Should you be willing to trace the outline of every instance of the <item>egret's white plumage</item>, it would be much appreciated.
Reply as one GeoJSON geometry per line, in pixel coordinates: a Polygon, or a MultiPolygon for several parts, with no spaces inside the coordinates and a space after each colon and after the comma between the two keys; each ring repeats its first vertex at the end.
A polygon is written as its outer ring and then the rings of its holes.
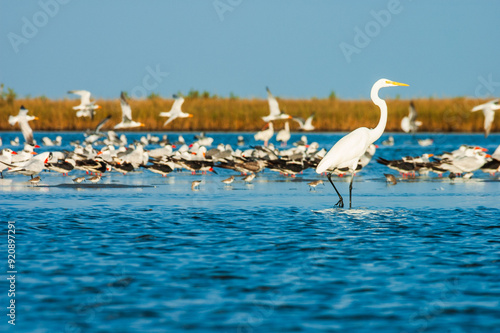
{"type": "Polygon", "coordinates": [[[475,112],[481,110],[482,110],[485,118],[484,123],[485,137],[486,137],[490,134],[492,124],[494,119],[495,111],[500,109],[500,99],[496,99],[477,106],[470,111],[475,112]]]}
{"type": "Polygon", "coordinates": [[[171,109],[169,112],[162,112],[158,115],[161,117],[169,117],[169,118],[164,124],[164,126],[168,125],[169,123],[178,118],[186,118],[193,117],[193,115],[188,113],[182,112],[181,107],[184,102],[184,98],[181,96],[173,95],[174,100],[175,99],[171,109]]]}
{"type": "Polygon", "coordinates": [[[125,96],[123,92],[121,92],[120,101],[122,113],[122,120],[119,124],[115,125],[114,129],[131,128],[144,126],[144,124],[132,120],[132,111],[130,106],[127,102],[125,96]]]}
{"type": "MultiPolygon", "coordinates": [[[[379,97],[378,93],[381,88],[395,86],[408,86],[405,84],[396,82],[386,79],[379,79],[373,86],[371,90],[371,99],[380,109],[381,116],[378,125],[373,129],[369,129],[365,127],[358,128],[345,136],[338,141],[323,158],[316,168],[316,172],[320,174],[330,169],[343,168],[348,168],[351,173],[355,171],[360,158],[367,150],[370,145],[380,138],[385,129],[387,121],[387,106],[384,100],[379,97]]],[[[336,205],[343,208],[343,198],[337,190],[331,179],[331,175],[329,172],[327,175],[339,197],[339,200],[336,205]]],[[[350,205],[351,207],[352,185],[352,179],[351,177],[350,188],[350,205]]]]}

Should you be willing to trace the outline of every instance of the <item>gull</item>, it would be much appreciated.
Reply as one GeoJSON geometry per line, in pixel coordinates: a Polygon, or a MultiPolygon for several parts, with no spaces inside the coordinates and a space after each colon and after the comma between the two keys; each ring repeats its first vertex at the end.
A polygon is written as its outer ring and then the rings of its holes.
{"type": "Polygon", "coordinates": [[[80,96],[80,105],[76,106],[73,107],[74,110],[78,110],[76,114],[77,117],[89,117],[94,118],[95,110],[99,109],[102,107],[98,105],[97,105],[93,102],[90,101],[91,92],[84,90],[72,90],[67,92],[70,94],[75,94],[80,96]]]}
{"type": "Polygon", "coordinates": [[[427,139],[420,139],[418,140],[418,144],[423,147],[426,147],[432,145],[434,141],[434,140],[429,138],[427,139]]]}
{"type": "Polygon", "coordinates": [[[389,138],[388,139],[383,141],[382,144],[382,145],[389,146],[393,146],[395,141],[394,140],[393,136],[389,136],[389,138]]]}
{"type": "Polygon", "coordinates": [[[484,121],[485,138],[488,137],[489,133],[490,133],[492,124],[494,119],[495,111],[500,109],[500,99],[496,99],[480,105],[474,107],[471,111],[474,112],[481,110],[482,110],[485,118],[484,121]]]}
{"type": "Polygon", "coordinates": [[[96,141],[100,138],[105,136],[101,131],[102,127],[111,119],[111,115],[109,115],[101,121],[99,123],[94,130],[95,131],[89,131],[84,134],[86,138],[85,137],[85,142],[92,144],[92,143],[96,141]]]}
{"type": "Polygon", "coordinates": [[[310,188],[309,190],[311,191],[311,189],[315,189],[317,185],[323,184],[324,186],[324,184],[323,180],[314,180],[316,181],[312,181],[308,183],[308,184],[310,188]]]}
{"type": "Polygon", "coordinates": [[[287,142],[290,138],[291,136],[290,131],[289,124],[290,123],[286,122],[284,128],[277,133],[276,140],[282,142],[281,146],[286,146],[287,142]]]}
{"type": "Polygon", "coordinates": [[[28,123],[29,121],[38,119],[37,117],[28,115],[28,110],[23,106],[21,106],[19,112],[17,116],[9,116],[8,122],[13,127],[17,122],[19,125],[22,133],[24,137],[26,143],[30,144],[34,144],[33,136],[33,132],[31,128],[28,123]]]}
{"type": "Polygon", "coordinates": [[[404,117],[401,122],[401,126],[402,130],[406,133],[410,133],[408,132],[414,133],[417,131],[418,127],[422,125],[422,122],[416,120],[417,116],[417,113],[415,109],[414,103],[415,102],[411,101],[409,107],[409,115],[404,117]]]}
{"type": "Polygon", "coordinates": [[[171,109],[169,112],[162,112],[158,115],[161,117],[169,117],[169,119],[165,122],[163,126],[167,125],[174,120],[178,118],[186,118],[193,117],[193,115],[188,113],[184,113],[181,109],[181,107],[184,101],[184,99],[182,96],[178,96],[174,94],[173,97],[175,99],[171,109]]]}
{"type": "Polygon", "coordinates": [[[124,92],[121,92],[120,99],[121,108],[122,112],[122,121],[118,124],[114,126],[114,129],[132,128],[145,126],[144,124],[132,120],[132,111],[129,104],[127,102],[125,97],[124,92]]]}
{"type": "Polygon", "coordinates": [[[272,137],[274,134],[273,122],[269,122],[264,128],[265,129],[259,132],[254,135],[254,139],[257,141],[264,141],[264,145],[267,146],[268,144],[268,142],[272,137]]]}
{"type": "Polygon", "coordinates": [[[305,123],[303,119],[298,117],[292,119],[295,121],[299,124],[299,130],[306,131],[312,131],[316,128],[312,125],[312,121],[314,117],[314,114],[310,115],[305,121],[305,123]]]}
{"type": "Polygon", "coordinates": [[[16,172],[20,173],[24,175],[31,176],[31,179],[35,175],[40,173],[45,167],[45,162],[46,164],[51,157],[52,159],[52,152],[45,152],[37,155],[31,158],[31,159],[19,166],[17,166],[0,161],[2,163],[12,168],[7,172],[16,172]]]}
{"type": "MultiPolygon", "coordinates": [[[[323,158],[316,168],[316,172],[320,174],[332,168],[348,168],[349,173],[353,174],[357,168],[360,157],[364,154],[370,145],[380,138],[385,129],[387,121],[387,103],[377,95],[381,88],[396,86],[407,86],[407,84],[396,82],[386,79],[379,79],[373,86],[371,90],[371,98],[374,104],[380,108],[380,121],[374,129],[369,129],[365,127],[358,128],[345,136],[338,141],[323,158]]],[[[334,188],[339,198],[336,206],[343,207],[343,199],[333,183],[331,176],[331,171],[326,175],[334,188]]],[[[351,207],[352,197],[352,189],[353,175],[349,187],[349,207],[351,207]]]]}
{"type": "Polygon", "coordinates": [[[268,87],[266,87],[266,90],[268,94],[268,99],[270,114],[267,116],[261,118],[267,123],[275,120],[284,119],[291,119],[292,117],[284,113],[280,110],[279,105],[277,101],[273,95],[271,93],[268,87]]]}
{"type": "Polygon", "coordinates": [[[0,162],[0,174],[2,180],[3,178],[3,170],[7,169],[9,164],[12,164],[12,155],[17,155],[17,153],[9,148],[4,148],[0,156],[0,160],[1,162],[5,162],[7,164],[1,164],[0,162]]]}

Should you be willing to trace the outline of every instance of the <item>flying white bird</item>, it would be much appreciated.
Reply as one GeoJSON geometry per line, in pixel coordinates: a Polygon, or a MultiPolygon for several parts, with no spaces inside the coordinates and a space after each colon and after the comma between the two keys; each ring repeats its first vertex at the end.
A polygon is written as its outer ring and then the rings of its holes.
{"type": "Polygon", "coordinates": [[[74,110],[77,110],[76,116],[79,117],[91,117],[92,120],[93,118],[96,110],[101,108],[101,106],[97,105],[92,101],[91,103],[90,98],[91,94],[89,91],[83,90],[72,90],[67,92],[70,94],[75,94],[80,96],[80,105],[76,106],[73,107],[74,110]]]}
{"type": "Polygon", "coordinates": [[[158,115],[161,117],[169,117],[169,118],[164,124],[164,126],[168,125],[169,123],[178,118],[186,118],[193,117],[193,115],[188,113],[184,113],[181,109],[181,107],[185,99],[181,96],[173,95],[174,100],[175,99],[171,109],[169,112],[162,112],[158,115]]]}
{"type": "Polygon", "coordinates": [[[489,133],[490,133],[492,124],[494,119],[495,111],[500,109],[500,99],[496,99],[477,106],[470,111],[475,112],[481,110],[482,110],[485,118],[484,123],[485,137],[488,137],[489,133]]]}
{"type": "Polygon", "coordinates": [[[23,107],[25,106],[21,106],[19,112],[17,116],[9,116],[8,123],[13,126],[17,123],[19,124],[22,133],[24,137],[26,143],[33,145],[34,144],[33,137],[33,132],[31,128],[28,123],[29,121],[38,119],[37,117],[28,115],[28,110],[23,107]]]}
{"type": "Polygon", "coordinates": [[[122,121],[118,124],[114,126],[114,129],[132,128],[145,126],[144,124],[132,120],[132,111],[130,106],[127,102],[125,97],[124,92],[121,92],[120,99],[121,108],[122,112],[122,121]]]}
{"type": "Polygon", "coordinates": [[[406,133],[410,133],[409,132],[413,133],[417,132],[418,128],[418,127],[422,125],[422,122],[416,120],[417,116],[417,114],[413,101],[411,101],[409,107],[409,114],[403,118],[401,122],[401,126],[402,130],[406,133]]]}
{"type": "MultiPolygon", "coordinates": [[[[371,90],[371,99],[380,109],[381,116],[378,125],[373,129],[369,129],[365,127],[358,128],[345,136],[338,141],[323,158],[316,168],[316,172],[320,174],[330,169],[341,168],[348,168],[349,172],[353,174],[356,169],[361,156],[365,153],[368,147],[378,139],[383,133],[385,129],[387,121],[387,103],[379,97],[378,93],[381,88],[395,86],[408,86],[407,84],[395,82],[387,79],[379,79],[373,86],[371,90]]],[[[327,177],[334,188],[339,198],[335,206],[343,207],[344,205],[342,197],[336,188],[331,178],[331,173],[327,172],[327,177]]],[[[349,207],[351,207],[353,175],[350,182],[349,189],[349,207]]]]}
{"type": "Polygon", "coordinates": [[[316,128],[312,125],[312,121],[314,117],[314,113],[305,120],[305,121],[301,118],[293,118],[293,120],[297,122],[300,125],[299,130],[308,131],[312,131],[316,128]]]}
{"type": "Polygon", "coordinates": [[[268,87],[266,87],[266,88],[268,95],[268,99],[270,114],[267,116],[261,118],[266,122],[270,122],[275,120],[284,119],[291,119],[292,117],[284,113],[280,110],[279,105],[277,101],[273,95],[271,93],[268,87]]]}

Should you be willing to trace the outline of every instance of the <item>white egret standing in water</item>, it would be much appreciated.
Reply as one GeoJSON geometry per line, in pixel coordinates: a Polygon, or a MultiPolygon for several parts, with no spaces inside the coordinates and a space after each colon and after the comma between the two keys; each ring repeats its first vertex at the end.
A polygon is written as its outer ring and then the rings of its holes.
{"type": "MultiPolygon", "coordinates": [[[[345,136],[338,141],[323,158],[316,168],[316,172],[320,174],[328,170],[333,170],[337,168],[348,168],[352,175],[349,187],[349,206],[351,209],[352,195],[352,186],[354,175],[359,159],[366,151],[368,147],[378,139],[383,133],[385,129],[387,121],[387,103],[377,95],[381,88],[395,86],[408,86],[407,84],[395,82],[387,79],[379,79],[373,86],[371,90],[371,99],[380,109],[381,116],[378,125],[373,129],[369,129],[365,127],[358,128],[345,136]]],[[[343,199],[339,192],[336,188],[331,178],[331,172],[327,172],[327,177],[334,188],[339,198],[335,206],[344,207],[343,199]]]]}

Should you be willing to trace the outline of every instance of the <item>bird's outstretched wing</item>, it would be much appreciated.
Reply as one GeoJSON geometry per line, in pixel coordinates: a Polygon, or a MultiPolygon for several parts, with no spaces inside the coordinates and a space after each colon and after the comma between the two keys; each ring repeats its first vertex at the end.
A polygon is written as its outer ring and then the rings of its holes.
{"type": "Polygon", "coordinates": [[[175,119],[178,117],[174,116],[171,116],[164,124],[163,126],[166,126],[167,125],[175,119]]]}
{"type": "Polygon", "coordinates": [[[131,122],[132,120],[132,112],[130,107],[125,98],[125,96],[123,92],[122,91],[120,97],[120,101],[122,112],[122,122],[131,122]]]}
{"type": "Polygon", "coordinates": [[[304,126],[309,127],[313,126],[312,125],[312,121],[315,115],[314,113],[310,116],[309,116],[305,122],[304,126]]]}
{"type": "Polygon", "coordinates": [[[296,119],[295,117],[293,118],[292,119],[299,124],[300,128],[303,128],[305,123],[303,118],[297,117],[296,119]]]}
{"type": "Polygon", "coordinates": [[[417,114],[413,101],[411,101],[409,107],[409,115],[410,123],[416,122],[417,114]]]}
{"type": "Polygon", "coordinates": [[[96,126],[95,131],[97,134],[105,124],[111,117],[111,115],[109,115],[104,119],[96,126]]]}
{"type": "Polygon", "coordinates": [[[268,94],[268,100],[270,112],[270,116],[276,116],[280,115],[281,111],[280,111],[278,102],[277,101],[273,95],[271,93],[268,87],[266,87],[266,90],[268,94]]]}
{"type": "Polygon", "coordinates": [[[80,96],[81,100],[81,104],[91,104],[90,99],[91,94],[89,91],[83,90],[72,90],[67,92],[70,94],[75,94],[80,96]]]}
{"type": "Polygon", "coordinates": [[[28,120],[24,117],[18,122],[22,133],[24,137],[26,143],[33,144],[33,132],[31,128],[28,123],[28,120]]]}
{"type": "Polygon", "coordinates": [[[184,98],[181,96],[173,95],[173,96],[175,99],[174,103],[170,111],[171,113],[178,114],[182,112],[181,107],[184,101],[184,98]]]}

